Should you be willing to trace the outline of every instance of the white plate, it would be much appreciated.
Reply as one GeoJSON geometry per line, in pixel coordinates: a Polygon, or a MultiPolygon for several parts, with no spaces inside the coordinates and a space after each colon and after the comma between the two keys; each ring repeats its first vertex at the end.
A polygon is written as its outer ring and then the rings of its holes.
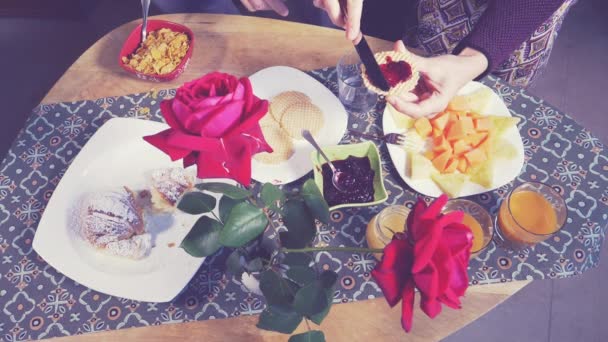
{"type": "MultiPolygon", "coordinates": [[[[505,131],[503,137],[513,144],[517,152],[517,156],[512,160],[500,159],[496,160],[496,166],[494,169],[494,182],[492,188],[485,188],[478,184],[473,182],[467,181],[460,193],[459,197],[469,196],[490,191],[500,187],[508,183],[518,176],[523,166],[524,160],[524,149],[522,140],[517,127],[512,127],[505,131]]],[[[405,150],[399,146],[395,145],[388,145],[389,154],[401,178],[413,189],[422,194],[433,197],[439,197],[443,192],[431,178],[412,181],[407,172],[409,159],[405,150]]],[[[492,91],[492,96],[490,101],[484,110],[484,114],[488,115],[507,116],[512,116],[504,103],[498,95],[492,91]]],[[[383,116],[383,125],[384,133],[401,133],[404,131],[397,127],[387,107],[383,116]]],[[[459,91],[458,95],[462,95],[474,92],[482,88],[490,88],[478,82],[470,82],[459,91]]]]}
{"type": "MultiPolygon", "coordinates": [[[[325,124],[315,138],[321,146],[338,145],[347,128],[348,114],[339,100],[329,89],[310,76],[299,70],[290,67],[276,66],[261,70],[250,76],[250,79],[255,95],[263,99],[269,99],[282,92],[292,90],[299,91],[309,96],[313,103],[319,107],[323,113],[325,124]]],[[[265,164],[252,159],[252,178],[260,182],[270,182],[276,184],[286,184],[297,180],[312,170],[312,164],[310,158],[313,147],[304,140],[294,140],[294,146],[295,152],[290,159],[278,164],[265,164]]]]}
{"type": "Polygon", "coordinates": [[[178,246],[198,217],[176,211],[174,215],[157,216],[146,220],[146,228],[151,233],[154,246],[148,256],[140,260],[132,260],[103,254],[87,245],[71,231],[71,212],[77,199],[87,192],[111,189],[126,185],[135,190],[145,189],[145,175],[151,170],[170,167],[181,167],[181,162],[171,162],[168,156],[143,140],[143,136],[156,133],[169,127],[162,123],[134,119],[114,118],[105,123],[86,144],[74,160],[56,188],[45,210],[34,237],[33,248],[46,262],[68,277],[94,290],[119,297],[148,302],[167,302],[177,296],[188,283],[203,262],[205,258],[194,258],[178,246]]]}

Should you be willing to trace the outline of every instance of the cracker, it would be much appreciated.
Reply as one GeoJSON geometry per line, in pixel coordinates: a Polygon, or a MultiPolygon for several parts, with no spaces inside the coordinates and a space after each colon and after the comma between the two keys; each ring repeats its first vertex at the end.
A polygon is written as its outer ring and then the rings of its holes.
{"type": "Polygon", "coordinates": [[[307,95],[301,92],[297,91],[286,91],[277,95],[270,100],[270,111],[273,116],[277,122],[281,122],[281,118],[286,108],[297,102],[310,102],[311,100],[307,95]]]}
{"type": "Polygon", "coordinates": [[[261,126],[266,141],[273,149],[272,153],[263,152],[257,154],[253,157],[258,161],[267,164],[277,164],[290,158],[294,153],[294,149],[293,144],[288,134],[278,125],[261,126]]]}
{"type": "Polygon", "coordinates": [[[308,129],[314,137],[324,125],[324,119],[322,111],[315,105],[309,102],[297,102],[287,108],[282,116],[281,125],[289,135],[294,139],[303,139],[301,132],[304,129],[308,129]]]}
{"type": "Polygon", "coordinates": [[[380,95],[388,96],[411,91],[416,87],[419,79],[419,74],[415,64],[412,60],[410,52],[385,51],[374,54],[374,56],[379,65],[386,63],[386,57],[390,56],[393,61],[405,61],[411,66],[412,74],[406,81],[398,83],[395,87],[390,88],[388,92],[381,89],[372,84],[368,78],[364,67],[362,67],[362,76],[365,86],[372,91],[380,95]]]}

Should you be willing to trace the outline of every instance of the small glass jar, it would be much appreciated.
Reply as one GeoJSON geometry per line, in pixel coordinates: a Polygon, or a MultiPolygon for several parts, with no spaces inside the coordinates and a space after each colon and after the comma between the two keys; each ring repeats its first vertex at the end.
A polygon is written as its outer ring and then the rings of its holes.
{"type": "MultiPolygon", "coordinates": [[[[369,248],[379,249],[383,249],[391,240],[394,234],[398,232],[403,232],[407,231],[406,222],[411,209],[401,205],[392,205],[385,208],[372,218],[368,224],[366,231],[366,237],[369,248]]],[[[382,259],[382,253],[375,253],[374,255],[377,260],[382,259]]]]}

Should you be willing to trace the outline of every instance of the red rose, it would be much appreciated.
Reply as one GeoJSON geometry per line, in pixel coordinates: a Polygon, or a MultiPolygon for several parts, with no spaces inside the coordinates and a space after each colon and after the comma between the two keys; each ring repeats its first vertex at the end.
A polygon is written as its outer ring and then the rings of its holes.
{"type": "Polygon", "coordinates": [[[407,222],[407,234],[397,233],[385,248],[382,260],[372,271],[372,275],[383,292],[389,305],[393,306],[402,300],[402,325],[405,331],[411,331],[415,288],[419,289],[421,296],[420,308],[432,319],[441,312],[441,303],[455,309],[460,309],[460,297],[464,295],[468,285],[467,269],[473,236],[469,228],[462,224],[463,213],[459,211],[441,215],[441,211],[448,199],[445,195],[437,199],[427,208],[423,200],[418,201],[409,215],[407,222]]]}
{"type": "Polygon", "coordinates": [[[255,96],[248,78],[237,79],[235,76],[223,73],[213,72],[186,84],[177,89],[174,99],[161,101],[161,111],[170,128],[157,134],[144,137],[146,141],[168,154],[172,160],[183,159],[184,167],[197,164],[197,178],[231,178],[244,185],[249,185],[251,180],[251,157],[258,152],[272,152],[272,148],[266,143],[258,121],[268,112],[268,102],[255,96]]]}

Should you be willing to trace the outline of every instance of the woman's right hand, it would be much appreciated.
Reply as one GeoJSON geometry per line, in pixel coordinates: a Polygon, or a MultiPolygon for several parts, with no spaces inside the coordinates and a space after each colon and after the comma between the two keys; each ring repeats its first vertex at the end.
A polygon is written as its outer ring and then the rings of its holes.
{"type": "Polygon", "coordinates": [[[242,4],[246,7],[248,11],[252,12],[261,11],[267,11],[271,10],[282,16],[287,16],[289,13],[289,11],[283,0],[240,0],[242,4]]]}
{"type": "Polygon", "coordinates": [[[314,6],[323,9],[328,15],[331,21],[337,26],[344,28],[346,32],[346,38],[353,42],[358,36],[360,32],[360,25],[363,6],[363,0],[313,0],[314,6]],[[345,8],[347,15],[345,19],[344,17],[341,8],[341,2],[347,7],[345,8]]]}

